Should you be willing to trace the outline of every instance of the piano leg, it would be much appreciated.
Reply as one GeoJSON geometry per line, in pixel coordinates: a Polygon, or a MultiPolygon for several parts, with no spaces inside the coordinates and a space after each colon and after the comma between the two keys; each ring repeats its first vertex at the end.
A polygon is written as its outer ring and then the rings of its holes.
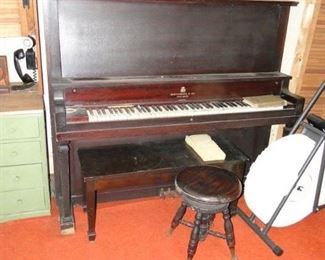
{"type": "Polygon", "coordinates": [[[70,186],[71,188],[70,180],[69,157],[69,145],[66,143],[58,145],[57,154],[57,166],[55,171],[58,175],[56,179],[58,187],[57,187],[60,192],[56,196],[59,209],[60,213],[60,226],[62,235],[74,234],[75,229],[74,228],[74,221],[73,212],[70,193],[71,195],[70,186]]]}
{"type": "Polygon", "coordinates": [[[94,241],[96,237],[95,227],[96,219],[96,191],[94,185],[95,185],[94,182],[85,182],[86,205],[87,207],[88,227],[88,237],[89,241],[94,241]]]}

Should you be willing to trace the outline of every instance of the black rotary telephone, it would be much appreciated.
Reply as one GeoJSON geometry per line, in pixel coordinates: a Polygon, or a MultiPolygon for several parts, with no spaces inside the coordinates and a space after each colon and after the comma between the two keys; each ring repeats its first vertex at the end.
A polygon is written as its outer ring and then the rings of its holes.
{"type": "Polygon", "coordinates": [[[30,84],[35,82],[36,80],[36,76],[35,78],[37,66],[36,65],[35,53],[34,48],[35,44],[35,40],[33,37],[29,36],[33,42],[33,46],[31,48],[27,49],[26,54],[23,49],[19,49],[14,52],[14,65],[17,72],[17,73],[24,84],[30,84]],[[23,74],[20,64],[20,60],[24,59],[25,57],[26,59],[26,65],[27,69],[32,70],[34,70],[34,78],[33,78],[28,74],[27,73],[23,74]]]}

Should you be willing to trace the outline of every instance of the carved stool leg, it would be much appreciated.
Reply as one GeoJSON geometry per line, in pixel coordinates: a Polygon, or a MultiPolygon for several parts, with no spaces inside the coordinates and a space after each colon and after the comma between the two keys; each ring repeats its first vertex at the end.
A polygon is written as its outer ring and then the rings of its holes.
{"type": "Polygon", "coordinates": [[[167,233],[167,235],[169,235],[170,236],[174,230],[179,224],[186,212],[187,206],[183,201],[178,209],[172,221],[171,226],[167,233]]]}
{"type": "Polygon", "coordinates": [[[202,220],[202,213],[198,211],[196,214],[195,219],[195,220],[188,247],[188,255],[187,260],[191,260],[196,252],[196,250],[198,245],[200,234],[200,227],[202,220]]]}
{"type": "Polygon", "coordinates": [[[230,217],[229,209],[227,206],[223,211],[224,226],[226,238],[227,243],[230,250],[232,260],[236,260],[237,259],[235,253],[235,240],[234,236],[233,227],[230,217]]]}

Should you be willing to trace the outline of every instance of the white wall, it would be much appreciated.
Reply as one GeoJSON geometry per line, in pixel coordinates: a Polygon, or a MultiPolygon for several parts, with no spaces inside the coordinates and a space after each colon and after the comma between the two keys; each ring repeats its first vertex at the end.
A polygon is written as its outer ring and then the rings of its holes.
{"type": "Polygon", "coordinates": [[[49,94],[48,87],[47,61],[46,51],[45,44],[44,20],[43,7],[43,1],[37,1],[38,9],[38,18],[39,26],[40,40],[41,54],[42,58],[41,60],[42,66],[43,80],[44,98],[44,102],[46,114],[47,139],[48,145],[48,152],[49,170],[52,175],[54,172],[53,162],[52,141],[51,125],[50,116],[49,94]]]}
{"type": "MultiPolygon", "coordinates": [[[[290,14],[287,31],[285,44],[282,62],[281,71],[282,72],[289,75],[292,75],[292,71],[293,65],[296,59],[296,52],[297,46],[299,39],[301,27],[303,20],[303,15],[306,3],[305,4],[306,0],[301,0],[297,6],[292,6],[290,10],[290,14]]],[[[270,143],[276,140],[282,136],[282,131],[283,125],[274,125],[271,129],[270,139],[270,143]]]]}
{"type": "Polygon", "coordinates": [[[303,15],[305,8],[306,5],[305,0],[301,0],[297,6],[295,6],[291,7],[289,20],[286,38],[284,51],[281,70],[284,73],[291,75],[292,71],[292,67],[296,57],[296,53],[297,45],[299,38],[299,34],[301,29],[301,25],[303,21],[303,15]]]}

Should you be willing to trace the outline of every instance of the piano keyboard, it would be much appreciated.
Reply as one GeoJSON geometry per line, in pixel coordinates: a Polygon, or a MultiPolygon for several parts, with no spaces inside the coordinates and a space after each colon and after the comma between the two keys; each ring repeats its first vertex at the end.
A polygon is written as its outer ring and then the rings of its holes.
{"type": "MultiPolygon", "coordinates": [[[[156,104],[134,105],[120,105],[86,108],[87,117],[89,122],[103,122],[118,121],[133,120],[150,119],[165,118],[188,117],[235,113],[257,112],[261,111],[282,110],[283,106],[277,107],[270,107],[256,108],[251,106],[240,100],[234,101],[221,101],[199,102],[176,104],[156,104]]],[[[72,107],[67,108],[67,113],[73,113],[74,108],[72,107]]]]}

